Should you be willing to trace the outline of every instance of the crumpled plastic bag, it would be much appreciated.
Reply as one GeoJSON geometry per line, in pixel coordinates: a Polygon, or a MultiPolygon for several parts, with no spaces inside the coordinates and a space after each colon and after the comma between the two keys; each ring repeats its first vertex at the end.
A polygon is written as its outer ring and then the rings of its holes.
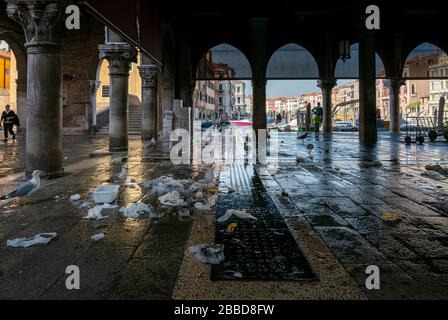
{"type": "Polygon", "coordinates": [[[231,209],[230,209],[226,211],[225,215],[218,219],[217,221],[220,223],[228,221],[228,220],[234,216],[238,217],[239,219],[246,220],[251,220],[258,221],[258,219],[252,215],[246,212],[245,210],[243,211],[231,209]]]}
{"type": "Polygon", "coordinates": [[[75,202],[79,201],[81,200],[81,196],[78,194],[74,194],[76,195],[72,195],[70,198],[70,201],[75,202]]]}
{"type": "Polygon", "coordinates": [[[186,188],[183,182],[186,181],[179,181],[174,179],[170,177],[163,176],[159,178],[151,181],[145,182],[141,184],[141,187],[146,190],[150,190],[149,196],[154,198],[158,198],[163,196],[176,190],[180,195],[188,195],[186,188]]]}
{"type": "Polygon", "coordinates": [[[97,206],[93,208],[88,211],[88,215],[83,219],[96,220],[101,220],[109,218],[107,217],[109,216],[104,216],[102,215],[102,211],[105,209],[117,209],[118,207],[113,205],[107,204],[102,204],[104,205],[97,206]]]}
{"type": "Polygon", "coordinates": [[[176,191],[174,191],[172,192],[160,197],[159,200],[159,201],[162,205],[174,207],[183,207],[188,205],[181,197],[180,193],[176,191]]]}
{"type": "Polygon", "coordinates": [[[196,245],[189,248],[188,251],[192,256],[200,262],[205,264],[209,264],[216,265],[221,264],[225,259],[224,252],[224,247],[220,245],[207,245],[201,244],[203,245],[196,245]]]}
{"type": "Polygon", "coordinates": [[[99,241],[103,240],[105,238],[105,234],[103,233],[99,233],[101,234],[97,234],[91,237],[91,240],[96,242],[99,241]]]}
{"type": "Polygon", "coordinates": [[[211,207],[200,202],[196,203],[194,204],[196,205],[194,205],[197,210],[207,212],[212,210],[212,208],[211,207]]]}
{"type": "Polygon", "coordinates": [[[32,238],[20,238],[13,240],[8,240],[7,243],[7,247],[20,248],[28,248],[32,246],[39,245],[46,245],[51,241],[57,237],[59,235],[56,233],[44,233],[36,235],[32,238]]]}
{"type": "Polygon", "coordinates": [[[124,217],[133,219],[137,219],[141,216],[140,215],[145,213],[150,214],[153,210],[153,208],[146,204],[141,202],[137,202],[128,207],[124,207],[120,209],[120,211],[123,215],[124,217]]]}

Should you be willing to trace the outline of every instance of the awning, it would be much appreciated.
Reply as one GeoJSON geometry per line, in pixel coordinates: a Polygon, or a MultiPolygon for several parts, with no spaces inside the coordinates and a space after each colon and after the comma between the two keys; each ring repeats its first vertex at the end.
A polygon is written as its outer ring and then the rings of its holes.
{"type": "Polygon", "coordinates": [[[103,23],[125,38],[129,43],[141,48],[143,53],[150,57],[156,64],[161,64],[161,21],[159,12],[155,5],[141,0],[112,1],[108,0],[86,0],[84,3],[90,13],[99,19],[103,23]]]}

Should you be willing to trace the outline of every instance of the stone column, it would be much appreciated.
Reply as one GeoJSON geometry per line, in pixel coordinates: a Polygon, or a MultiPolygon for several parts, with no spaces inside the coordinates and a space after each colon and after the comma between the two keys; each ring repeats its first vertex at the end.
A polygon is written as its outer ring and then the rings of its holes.
{"type": "Polygon", "coordinates": [[[391,79],[385,84],[389,88],[389,92],[390,124],[390,132],[395,133],[400,133],[400,122],[401,118],[400,109],[400,96],[401,88],[406,82],[401,79],[391,79]]]}
{"type": "Polygon", "coordinates": [[[264,19],[253,19],[251,22],[251,39],[253,66],[253,128],[255,131],[255,135],[257,162],[264,164],[267,152],[266,148],[267,146],[267,125],[266,102],[266,91],[267,45],[267,25],[270,20],[264,19]]]}
{"type": "Polygon", "coordinates": [[[162,100],[163,106],[163,136],[165,139],[169,139],[172,131],[174,123],[173,118],[173,114],[174,92],[174,82],[171,77],[165,76],[163,82],[163,96],[162,100]]]}
{"type": "Polygon", "coordinates": [[[62,88],[63,74],[62,69],[63,65],[62,42],[59,31],[63,29],[61,16],[66,11],[59,2],[52,1],[8,0],[7,9],[8,16],[23,26],[26,39],[25,46],[28,58],[27,91],[27,108],[30,115],[27,119],[26,146],[26,171],[29,176],[34,170],[40,170],[47,178],[55,178],[63,175],[62,160],[62,88]]]}
{"type": "Polygon", "coordinates": [[[129,82],[129,73],[132,62],[137,62],[137,50],[130,45],[123,43],[111,43],[99,46],[100,52],[100,59],[105,59],[109,62],[110,88],[110,107],[109,111],[110,115],[109,132],[109,148],[110,152],[121,152],[128,151],[128,104],[129,82]]]}
{"type": "Polygon", "coordinates": [[[256,131],[260,130],[267,129],[266,103],[266,80],[255,81],[255,79],[252,83],[253,87],[253,127],[256,131]]]}
{"type": "Polygon", "coordinates": [[[27,104],[27,83],[25,79],[25,81],[17,80],[16,83],[17,87],[16,92],[17,98],[16,96],[17,106],[17,114],[19,118],[21,123],[21,127],[19,129],[20,132],[24,132],[26,128],[28,115],[27,104]]]}
{"type": "Polygon", "coordinates": [[[143,141],[145,141],[153,139],[157,139],[157,100],[158,68],[156,65],[142,65],[140,68],[140,73],[142,80],[142,133],[141,137],[143,141]]]}
{"type": "Polygon", "coordinates": [[[376,65],[374,32],[366,30],[360,34],[359,55],[360,99],[360,126],[359,130],[361,143],[370,146],[375,145],[377,141],[377,123],[376,100],[376,65]]]}
{"type": "Polygon", "coordinates": [[[89,83],[89,95],[90,107],[88,111],[88,117],[89,133],[93,135],[95,135],[97,131],[97,112],[96,114],[97,108],[97,92],[101,82],[96,80],[90,80],[89,83]]]}
{"type": "Polygon", "coordinates": [[[332,133],[333,117],[332,94],[333,88],[336,86],[337,82],[335,79],[323,79],[318,82],[318,86],[321,88],[323,97],[323,111],[324,109],[323,118],[323,133],[332,133]]]}

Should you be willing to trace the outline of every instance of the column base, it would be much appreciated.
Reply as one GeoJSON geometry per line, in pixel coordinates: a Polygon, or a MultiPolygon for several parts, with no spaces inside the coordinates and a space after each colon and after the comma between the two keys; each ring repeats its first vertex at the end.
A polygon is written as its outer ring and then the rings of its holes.
{"type": "Polygon", "coordinates": [[[127,147],[113,147],[109,148],[109,150],[111,153],[117,153],[128,152],[129,148],[127,147]]]}

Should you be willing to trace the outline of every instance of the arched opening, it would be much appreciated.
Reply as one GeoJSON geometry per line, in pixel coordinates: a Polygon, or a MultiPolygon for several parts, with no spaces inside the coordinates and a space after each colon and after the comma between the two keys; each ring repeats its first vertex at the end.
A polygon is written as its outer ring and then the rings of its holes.
{"type": "Polygon", "coordinates": [[[267,98],[266,105],[268,128],[277,128],[281,131],[293,131],[302,129],[306,129],[305,117],[308,104],[315,108],[322,103],[322,96],[316,82],[319,78],[319,67],[314,57],[306,48],[294,43],[290,43],[283,46],[273,53],[268,64],[266,74],[268,80],[267,85],[267,98]]]}
{"type": "Polygon", "coordinates": [[[252,76],[252,70],[249,62],[245,55],[238,49],[228,44],[221,44],[206,52],[202,57],[199,62],[196,74],[196,83],[194,88],[193,101],[193,120],[204,122],[204,126],[211,125],[218,122],[228,124],[232,121],[249,121],[251,113],[251,98],[249,89],[252,76]]]}
{"type": "Polygon", "coordinates": [[[427,42],[419,45],[411,51],[406,60],[403,69],[403,78],[405,82],[400,91],[400,110],[402,117],[402,124],[412,126],[417,118],[422,118],[432,127],[442,125],[448,121],[448,110],[439,110],[439,105],[442,99],[448,98],[448,55],[436,45],[427,42]]]}
{"type": "MultiPolygon", "coordinates": [[[[90,88],[95,91],[96,120],[96,125],[99,133],[108,133],[109,117],[110,92],[111,88],[110,84],[109,67],[109,62],[103,58],[98,64],[96,80],[96,84],[92,83],[90,88]]],[[[139,57],[138,62],[131,65],[129,80],[128,110],[129,112],[129,134],[140,134],[141,128],[141,115],[142,81],[139,73],[140,57],[139,57]]]]}
{"type": "MultiPolygon", "coordinates": [[[[359,44],[356,43],[350,46],[350,59],[345,60],[339,59],[335,67],[335,76],[337,84],[332,93],[333,113],[334,131],[357,131],[359,128],[359,109],[360,105],[359,88],[359,44]]],[[[386,89],[387,85],[385,66],[379,54],[376,53],[376,71],[377,79],[376,83],[377,89],[377,126],[379,130],[384,130],[389,126],[390,108],[388,100],[389,95],[386,89]]]]}
{"type": "Polygon", "coordinates": [[[27,113],[26,108],[26,58],[22,51],[17,47],[13,41],[9,41],[3,40],[0,36],[0,106],[3,110],[6,105],[10,105],[12,110],[18,114],[22,126],[18,129],[26,128],[27,113]]]}

